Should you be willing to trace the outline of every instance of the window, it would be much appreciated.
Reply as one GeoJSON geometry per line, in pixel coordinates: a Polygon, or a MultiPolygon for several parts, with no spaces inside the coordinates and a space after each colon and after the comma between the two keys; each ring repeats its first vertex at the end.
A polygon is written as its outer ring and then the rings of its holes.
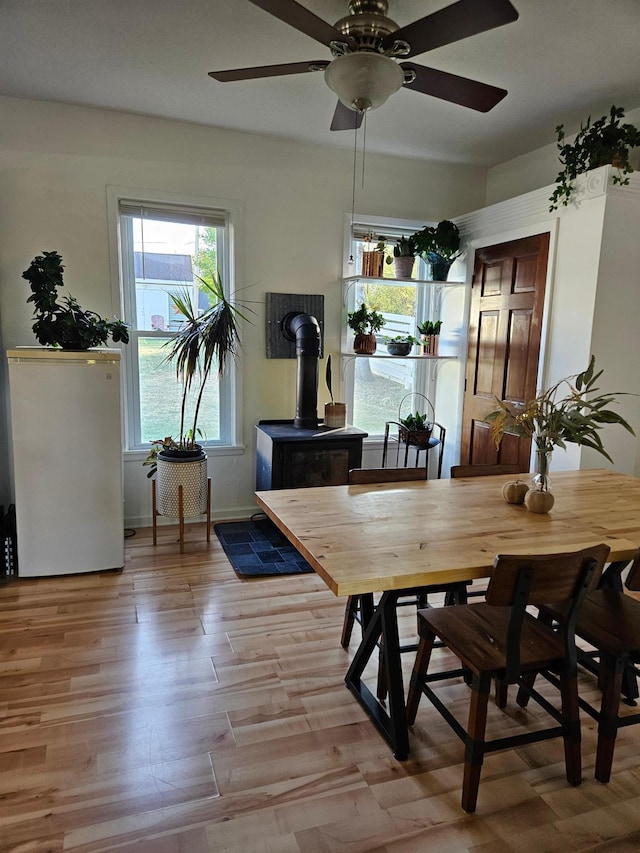
{"type": "MultiPolygon", "coordinates": [[[[347,402],[351,404],[351,419],[354,425],[368,432],[371,437],[384,435],[386,421],[398,421],[399,414],[404,417],[418,406],[425,410],[424,401],[415,394],[429,395],[430,378],[428,361],[422,359],[382,358],[356,357],[353,364],[353,371],[347,371],[347,402]]],[[[384,315],[386,324],[377,334],[377,356],[386,354],[385,337],[393,338],[397,335],[411,335],[419,339],[416,323],[434,316],[433,293],[429,288],[410,283],[400,284],[394,280],[394,264],[384,262],[382,280],[360,280],[347,288],[347,308],[352,310],[363,302],[384,315]]],[[[379,239],[385,239],[388,257],[393,258],[392,247],[399,236],[412,234],[423,225],[411,223],[405,225],[378,220],[353,226],[350,255],[354,259],[347,267],[348,277],[362,272],[362,254],[379,239]],[[368,238],[370,234],[375,235],[372,243],[368,238]]],[[[420,259],[416,259],[414,273],[418,279],[427,279],[427,265],[420,259]]]]}
{"type": "MultiPolygon", "coordinates": [[[[227,294],[230,290],[228,259],[230,255],[228,213],[223,211],[125,201],[119,201],[120,251],[125,321],[130,325],[130,343],[125,352],[127,401],[127,449],[145,448],[151,441],[179,434],[182,389],[176,377],[174,365],[166,362],[167,342],[181,325],[181,317],[170,296],[189,292],[192,302],[204,310],[208,304],[200,279],[209,280],[218,269],[227,294]]],[[[202,442],[215,445],[233,444],[234,424],[235,374],[234,365],[230,364],[222,380],[214,373],[207,384],[200,411],[199,424],[202,442]]]]}

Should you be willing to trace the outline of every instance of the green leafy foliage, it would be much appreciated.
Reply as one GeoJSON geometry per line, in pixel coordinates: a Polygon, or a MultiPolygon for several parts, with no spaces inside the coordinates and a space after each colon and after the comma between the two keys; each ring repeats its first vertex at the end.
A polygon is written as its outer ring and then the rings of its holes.
{"type": "Polygon", "coordinates": [[[431,430],[433,425],[428,419],[427,413],[414,412],[403,418],[400,418],[400,422],[408,431],[416,431],[431,430]]]}
{"type": "Polygon", "coordinates": [[[591,116],[581,127],[572,143],[565,142],[564,124],[558,125],[556,129],[559,158],[562,168],[556,179],[557,186],[550,198],[550,211],[556,210],[559,204],[567,206],[573,195],[575,178],[584,172],[611,163],[618,169],[612,180],[614,184],[626,185],[630,182],[628,176],[633,170],[629,162],[629,149],[640,146],[640,130],[627,123],[621,123],[625,113],[624,108],[613,105],[608,115],[591,122],[591,116]]]}
{"type": "Polygon", "coordinates": [[[378,312],[375,308],[368,308],[364,301],[357,309],[348,313],[348,326],[357,334],[371,334],[377,332],[384,326],[385,320],[384,316],[378,312]]]}
{"type": "Polygon", "coordinates": [[[110,335],[114,342],[129,343],[128,327],[123,321],[116,319],[109,321],[92,311],[84,311],[73,296],[65,296],[58,302],[57,288],[63,287],[63,272],[62,257],[55,251],[45,252],[32,260],[28,269],[21,274],[30,284],[32,293],[26,302],[33,302],[35,309],[34,315],[36,319],[32,327],[38,341],[43,346],[59,347],[70,350],[84,350],[107,344],[110,335]]]}
{"type": "Polygon", "coordinates": [[[426,320],[421,323],[417,325],[418,332],[422,335],[428,336],[431,335],[439,335],[441,330],[442,324],[442,320],[434,321],[426,320]]]}
{"type": "Polygon", "coordinates": [[[327,359],[325,373],[325,380],[332,404],[334,403],[334,399],[332,389],[332,369],[331,354],[327,354],[327,359]]]}
{"type": "Polygon", "coordinates": [[[430,255],[434,255],[452,262],[460,255],[459,249],[461,240],[458,227],[451,220],[443,220],[436,226],[426,226],[420,231],[413,235],[416,247],[416,254],[422,255],[430,263],[434,262],[430,255]]]}
{"type": "Polygon", "coordinates": [[[508,401],[497,400],[498,408],[486,417],[485,421],[491,423],[491,433],[498,448],[506,432],[532,438],[538,450],[549,451],[556,446],[565,448],[568,442],[592,448],[609,460],[613,461],[604,448],[599,432],[606,424],[618,424],[635,436],[633,429],[622,416],[608,407],[615,402],[615,396],[626,392],[599,393],[595,384],[604,371],[595,372],[595,359],[592,355],[588,368],[577,375],[563,379],[524,405],[508,401]],[[566,395],[559,398],[560,389],[566,389],[566,395]]]}
{"type": "Polygon", "coordinates": [[[387,336],[386,335],[384,339],[385,343],[405,343],[412,344],[418,343],[417,339],[410,335],[398,335],[392,338],[387,336]]]}
{"type": "Polygon", "coordinates": [[[393,257],[389,255],[385,259],[387,264],[391,264],[394,257],[413,257],[417,254],[415,235],[411,235],[407,236],[402,236],[397,240],[395,245],[393,248],[393,257]]]}
{"type": "Polygon", "coordinates": [[[177,438],[170,436],[154,441],[149,454],[142,464],[152,466],[148,476],[155,474],[156,455],[164,449],[190,451],[198,448],[197,440],[203,436],[197,425],[204,391],[215,364],[219,375],[224,373],[229,357],[236,355],[239,342],[238,318],[247,319],[225,295],[220,274],[216,270],[211,283],[196,275],[209,302],[209,307],[200,314],[190,290],[186,288],[170,296],[177,311],[184,320],[176,333],[166,344],[170,351],[163,362],[175,365],[176,375],[183,388],[181,407],[180,430],[177,438]],[[191,425],[186,425],[186,412],[190,390],[194,386],[196,399],[191,425]]]}

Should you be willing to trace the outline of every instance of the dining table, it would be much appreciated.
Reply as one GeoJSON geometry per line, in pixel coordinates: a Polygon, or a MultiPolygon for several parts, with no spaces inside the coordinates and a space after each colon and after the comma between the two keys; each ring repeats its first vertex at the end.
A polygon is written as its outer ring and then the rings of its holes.
{"type": "Polygon", "coordinates": [[[331,486],[255,492],[258,505],[304,557],[336,596],[380,594],[345,677],[345,683],[388,742],[398,761],[410,755],[397,612],[398,599],[425,586],[490,578],[496,554],[529,555],[575,551],[602,543],[609,545],[611,566],[618,571],[634,558],[640,545],[640,478],[602,468],[554,472],[551,486],[555,501],[550,513],[538,514],[527,510],[523,504],[509,504],[503,499],[502,488],[514,475],[431,480],[378,484],[331,486]],[[362,673],[382,640],[388,691],[386,703],[378,699],[365,684],[362,673]]]}

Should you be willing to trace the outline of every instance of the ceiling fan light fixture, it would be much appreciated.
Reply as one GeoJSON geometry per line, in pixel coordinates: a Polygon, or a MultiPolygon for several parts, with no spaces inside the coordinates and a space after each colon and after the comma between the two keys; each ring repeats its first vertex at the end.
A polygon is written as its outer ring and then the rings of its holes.
{"type": "Polygon", "coordinates": [[[365,52],[355,52],[336,57],[325,69],[325,81],[346,107],[358,111],[362,111],[379,107],[404,84],[404,74],[399,65],[391,59],[381,54],[365,52]]]}

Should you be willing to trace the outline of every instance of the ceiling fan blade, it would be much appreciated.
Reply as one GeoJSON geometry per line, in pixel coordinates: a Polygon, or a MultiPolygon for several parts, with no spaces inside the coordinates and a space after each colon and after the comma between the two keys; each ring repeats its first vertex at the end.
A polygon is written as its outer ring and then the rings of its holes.
{"type": "Polygon", "coordinates": [[[456,75],[412,63],[399,63],[403,69],[415,72],[416,78],[412,83],[404,83],[404,87],[482,112],[488,112],[507,95],[506,90],[456,75]]]}
{"type": "Polygon", "coordinates": [[[334,114],[330,128],[331,131],[354,130],[361,126],[363,118],[363,112],[353,110],[345,106],[342,102],[338,101],[334,114]]]}
{"type": "Polygon", "coordinates": [[[292,63],[277,65],[254,67],[224,71],[213,71],[208,73],[209,76],[221,82],[228,82],[293,74],[322,70],[331,63],[322,59],[321,61],[292,63]]]}
{"type": "Polygon", "coordinates": [[[520,16],[509,0],[459,0],[457,2],[399,29],[385,37],[382,42],[382,48],[386,50],[392,47],[395,41],[400,40],[408,42],[411,48],[408,57],[417,55],[514,21],[520,16]]]}
{"type": "Polygon", "coordinates": [[[354,45],[353,40],[301,5],[294,0],[248,0],[252,3],[287,24],[329,47],[332,41],[344,42],[354,45]]]}

